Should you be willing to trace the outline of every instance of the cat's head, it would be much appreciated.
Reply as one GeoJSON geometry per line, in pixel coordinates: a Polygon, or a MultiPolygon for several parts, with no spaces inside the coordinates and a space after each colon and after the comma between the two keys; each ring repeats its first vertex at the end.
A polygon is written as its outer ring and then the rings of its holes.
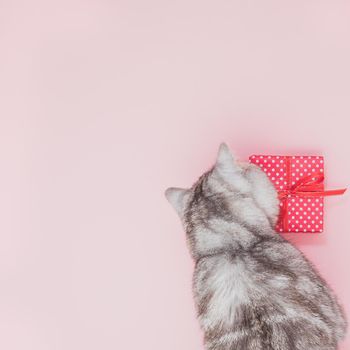
{"type": "Polygon", "coordinates": [[[168,188],[165,193],[167,198],[177,212],[183,223],[187,232],[189,232],[199,226],[207,227],[212,222],[223,222],[241,224],[242,226],[259,228],[268,225],[271,227],[275,226],[279,210],[278,199],[276,191],[266,174],[257,166],[249,163],[239,162],[231,153],[226,144],[221,144],[218,152],[217,159],[214,166],[200,177],[196,183],[189,189],[175,188],[168,188]]]}

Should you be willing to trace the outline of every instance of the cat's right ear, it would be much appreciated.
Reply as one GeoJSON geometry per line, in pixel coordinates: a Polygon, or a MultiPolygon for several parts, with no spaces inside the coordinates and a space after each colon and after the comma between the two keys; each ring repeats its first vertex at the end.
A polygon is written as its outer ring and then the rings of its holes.
{"type": "Polygon", "coordinates": [[[170,187],[172,188],[168,188],[165,192],[165,195],[167,199],[171,204],[177,212],[180,217],[182,217],[184,212],[186,202],[188,198],[189,194],[189,190],[180,188],[170,187]]]}
{"type": "Polygon", "coordinates": [[[235,158],[227,145],[228,144],[222,143],[219,148],[216,163],[216,168],[222,172],[227,174],[231,174],[238,171],[241,171],[240,167],[239,167],[235,158]]]}
{"type": "Polygon", "coordinates": [[[224,143],[222,143],[219,148],[218,154],[215,166],[215,172],[217,172],[224,181],[225,181],[238,191],[242,193],[248,193],[251,187],[248,181],[244,178],[242,166],[238,163],[236,158],[231,152],[228,146],[224,143]]]}

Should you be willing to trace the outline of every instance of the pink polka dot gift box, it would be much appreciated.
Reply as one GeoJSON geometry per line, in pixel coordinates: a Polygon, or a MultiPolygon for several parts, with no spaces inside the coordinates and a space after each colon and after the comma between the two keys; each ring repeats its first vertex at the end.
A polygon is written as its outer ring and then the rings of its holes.
{"type": "Polygon", "coordinates": [[[317,233],[323,232],[323,205],[325,196],[338,195],[345,193],[345,189],[329,190],[324,190],[324,158],[321,156],[284,156],[262,155],[253,155],[248,158],[250,162],[259,166],[267,175],[277,189],[280,201],[280,213],[276,228],[277,232],[294,232],[317,233]]]}

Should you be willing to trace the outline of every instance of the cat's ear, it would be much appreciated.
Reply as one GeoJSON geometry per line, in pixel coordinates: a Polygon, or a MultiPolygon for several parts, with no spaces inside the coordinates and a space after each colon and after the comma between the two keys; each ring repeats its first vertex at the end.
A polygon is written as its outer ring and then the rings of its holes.
{"type": "Polygon", "coordinates": [[[184,212],[186,202],[188,198],[189,194],[189,190],[180,188],[170,187],[172,188],[168,188],[165,192],[165,195],[168,200],[177,212],[180,217],[182,217],[184,212]]]}
{"type": "Polygon", "coordinates": [[[239,163],[236,158],[231,152],[226,144],[222,143],[219,148],[217,159],[214,171],[217,172],[224,181],[229,184],[237,191],[244,193],[248,193],[250,190],[250,185],[248,181],[244,177],[242,164],[239,163]]]}
{"type": "Polygon", "coordinates": [[[228,146],[224,143],[222,143],[219,148],[215,168],[216,166],[217,170],[224,174],[231,174],[238,171],[242,171],[238,164],[235,158],[231,152],[228,146]]]}

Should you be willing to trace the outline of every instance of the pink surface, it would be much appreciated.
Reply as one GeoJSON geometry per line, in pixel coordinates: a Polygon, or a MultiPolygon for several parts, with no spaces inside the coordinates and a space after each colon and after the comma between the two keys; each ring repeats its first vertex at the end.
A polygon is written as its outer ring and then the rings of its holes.
{"type": "MultiPolygon", "coordinates": [[[[225,140],[242,159],[254,153],[271,154],[324,154],[326,163],[327,187],[348,186],[350,175],[349,138],[350,94],[350,3],[346,1],[277,1],[138,0],[124,1],[90,0],[34,1],[3,0],[0,6],[0,89],[1,103],[0,154],[1,160],[0,187],[0,348],[8,350],[144,349],[151,350],[203,349],[200,330],[197,325],[191,294],[192,266],[179,220],[162,193],[169,186],[188,186],[213,163],[219,143],[225,140]]],[[[319,235],[300,235],[295,237],[296,243],[318,267],[340,297],[348,314],[350,310],[349,249],[349,195],[327,199],[325,206],[325,232],[319,235]]],[[[350,348],[349,336],[341,349],[350,348]]]]}

